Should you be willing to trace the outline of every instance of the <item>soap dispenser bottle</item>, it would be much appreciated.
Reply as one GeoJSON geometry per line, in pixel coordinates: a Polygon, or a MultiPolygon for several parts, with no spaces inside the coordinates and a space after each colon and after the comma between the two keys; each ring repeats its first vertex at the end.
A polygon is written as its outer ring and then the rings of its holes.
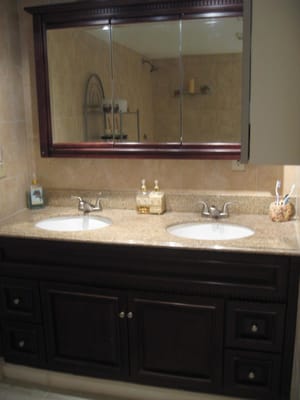
{"type": "Polygon", "coordinates": [[[146,187],[146,183],[145,179],[142,179],[141,183],[141,187],[137,194],[136,199],[136,208],[138,213],[143,214],[149,214],[150,204],[149,194],[146,187]]]}
{"type": "Polygon", "coordinates": [[[166,203],[165,196],[164,192],[160,191],[159,185],[158,184],[158,180],[154,180],[154,190],[150,192],[149,199],[150,197],[150,213],[153,214],[163,214],[166,210],[166,203]]]}
{"type": "Polygon", "coordinates": [[[45,204],[44,199],[44,195],[42,186],[38,183],[37,179],[35,174],[33,174],[33,178],[28,192],[27,193],[27,204],[28,208],[33,209],[39,208],[43,208],[45,204]]]}

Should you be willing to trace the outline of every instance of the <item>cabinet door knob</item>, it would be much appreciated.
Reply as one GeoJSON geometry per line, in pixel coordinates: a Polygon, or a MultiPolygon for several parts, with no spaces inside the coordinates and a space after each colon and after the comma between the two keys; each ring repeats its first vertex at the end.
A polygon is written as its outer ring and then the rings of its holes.
{"type": "Polygon", "coordinates": [[[259,328],[257,324],[255,323],[254,322],[251,326],[251,332],[253,333],[257,333],[259,328]]]}
{"type": "Polygon", "coordinates": [[[248,375],[249,380],[254,380],[255,378],[255,373],[252,371],[250,371],[248,375]]]}
{"type": "Polygon", "coordinates": [[[20,340],[18,343],[18,347],[21,348],[23,348],[25,344],[25,341],[24,340],[20,340]]]}
{"type": "Polygon", "coordinates": [[[133,313],[132,312],[128,312],[127,317],[128,319],[132,319],[133,317],[133,313]]]}
{"type": "Polygon", "coordinates": [[[119,318],[123,319],[124,317],[125,319],[125,312],[123,311],[119,313],[119,318]]]}
{"type": "Polygon", "coordinates": [[[16,305],[19,305],[20,303],[20,298],[17,297],[13,299],[13,303],[16,305]]]}

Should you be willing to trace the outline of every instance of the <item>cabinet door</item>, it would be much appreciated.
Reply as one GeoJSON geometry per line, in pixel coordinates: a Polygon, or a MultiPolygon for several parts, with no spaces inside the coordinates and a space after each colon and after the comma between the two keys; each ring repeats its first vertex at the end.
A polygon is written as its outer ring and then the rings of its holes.
{"type": "Polygon", "coordinates": [[[299,115],[300,93],[300,80],[299,76],[300,64],[299,40],[300,36],[300,0],[252,0],[251,86],[250,122],[251,126],[250,139],[250,162],[268,164],[295,164],[299,165],[300,161],[300,120],[299,115]]]}
{"type": "Polygon", "coordinates": [[[129,323],[130,335],[130,353],[132,357],[131,369],[134,379],[148,383],[158,384],[181,388],[202,390],[218,392],[221,387],[222,377],[223,318],[223,301],[219,300],[206,298],[194,300],[181,297],[157,298],[133,297],[129,303],[129,309],[132,313],[129,323]]]}
{"type": "Polygon", "coordinates": [[[126,326],[122,311],[126,302],[120,293],[116,292],[77,286],[45,283],[42,287],[42,294],[45,316],[47,351],[47,356],[50,367],[71,372],[96,376],[119,377],[127,374],[128,352],[126,326]]]}

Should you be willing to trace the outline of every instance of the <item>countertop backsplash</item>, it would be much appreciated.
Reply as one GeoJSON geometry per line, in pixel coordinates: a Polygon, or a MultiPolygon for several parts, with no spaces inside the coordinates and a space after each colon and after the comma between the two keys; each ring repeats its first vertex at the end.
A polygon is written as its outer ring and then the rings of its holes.
{"type": "MultiPolygon", "coordinates": [[[[229,206],[229,215],[240,214],[268,214],[269,206],[274,199],[270,192],[238,191],[208,191],[186,190],[182,191],[174,190],[165,191],[166,197],[167,211],[186,212],[201,212],[202,208],[200,200],[204,201],[209,205],[214,205],[221,209],[225,202],[232,202],[229,206]]],[[[48,206],[77,207],[77,201],[71,198],[71,196],[80,196],[89,201],[94,202],[99,192],[101,192],[101,202],[104,209],[125,209],[132,210],[136,208],[136,204],[135,199],[137,191],[115,191],[107,190],[91,191],[74,189],[64,190],[48,189],[46,192],[46,201],[48,206]]]]}

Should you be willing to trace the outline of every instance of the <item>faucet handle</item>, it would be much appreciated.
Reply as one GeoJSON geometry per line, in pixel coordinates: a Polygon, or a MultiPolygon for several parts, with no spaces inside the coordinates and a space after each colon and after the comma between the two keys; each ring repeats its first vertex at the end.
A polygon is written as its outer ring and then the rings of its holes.
{"type": "Polygon", "coordinates": [[[78,196],[73,196],[72,194],[71,199],[75,199],[80,201],[81,202],[82,202],[82,198],[78,196]]]}
{"type": "Polygon", "coordinates": [[[209,216],[210,215],[209,208],[206,202],[201,200],[200,199],[199,204],[202,204],[203,206],[202,211],[202,215],[207,216],[209,216]]]}
{"type": "Polygon", "coordinates": [[[221,215],[224,216],[229,216],[228,206],[234,203],[232,202],[225,202],[222,209],[221,215]]]}

